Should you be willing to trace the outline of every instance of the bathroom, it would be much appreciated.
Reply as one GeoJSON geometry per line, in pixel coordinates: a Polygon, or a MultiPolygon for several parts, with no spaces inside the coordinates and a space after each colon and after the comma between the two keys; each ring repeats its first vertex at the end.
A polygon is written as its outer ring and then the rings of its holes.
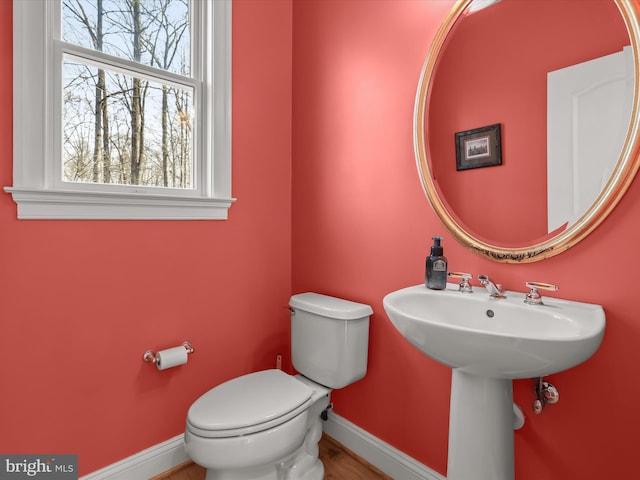
{"type": "MultiPolygon", "coordinates": [[[[604,305],[608,326],[600,350],[583,365],[549,377],[562,393],[561,402],[533,417],[531,382],[514,381],[514,398],[525,410],[527,425],[515,433],[515,463],[517,480],[627,478],[634,469],[640,413],[636,407],[640,327],[632,292],[639,240],[640,189],[636,178],[616,208],[598,228],[572,249],[540,262],[515,265],[492,262],[465,249],[445,230],[427,202],[416,170],[412,137],[416,85],[432,39],[454,3],[447,0],[406,1],[386,0],[237,0],[233,2],[233,203],[227,221],[52,221],[16,220],[16,205],[5,192],[0,203],[2,248],[1,356],[0,453],[77,453],[80,475],[87,475],[183,433],[185,416],[193,400],[213,386],[238,375],[275,366],[276,356],[282,353],[284,370],[290,370],[288,300],[292,293],[315,291],[372,305],[367,377],[331,395],[336,414],[438,473],[446,475],[450,370],[418,353],[392,326],[382,308],[382,298],[393,290],[421,283],[431,235],[442,235],[450,269],[489,274],[511,290],[524,291],[524,281],[535,280],[559,284],[563,298],[604,305]],[[189,338],[196,349],[186,365],[160,372],[140,359],[145,349],[171,346],[189,338]]],[[[0,0],[0,103],[0,178],[4,186],[12,183],[12,1],[0,0]]]]}

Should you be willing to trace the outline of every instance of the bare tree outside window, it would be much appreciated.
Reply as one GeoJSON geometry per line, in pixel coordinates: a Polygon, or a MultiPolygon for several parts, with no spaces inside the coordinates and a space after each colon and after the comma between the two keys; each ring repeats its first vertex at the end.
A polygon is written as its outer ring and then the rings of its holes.
{"type": "Polygon", "coordinates": [[[187,81],[182,85],[176,75],[189,79],[191,74],[190,20],[189,0],[64,0],[62,11],[64,41],[94,51],[117,57],[125,62],[100,61],[80,53],[65,55],[63,65],[63,181],[193,189],[193,145],[192,122],[194,91],[187,81]],[[127,60],[152,68],[141,72],[127,66],[127,60]],[[154,76],[154,69],[175,74],[168,81],[160,74],[154,76]]]}

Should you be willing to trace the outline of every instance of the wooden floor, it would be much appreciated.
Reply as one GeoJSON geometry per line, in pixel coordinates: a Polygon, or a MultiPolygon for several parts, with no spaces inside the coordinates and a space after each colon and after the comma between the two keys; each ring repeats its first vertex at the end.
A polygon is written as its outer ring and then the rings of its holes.
{"type": "MultiPolygon", "coordinates": [[[[393,479],[356,455],[331,437],[324,434],[319,444],[319,455],[325,467],[325,473],[324,480],[393,480],[393,479]]],[[[189,461],[149,480],[205,480],[205,469],[189,461]]]]}

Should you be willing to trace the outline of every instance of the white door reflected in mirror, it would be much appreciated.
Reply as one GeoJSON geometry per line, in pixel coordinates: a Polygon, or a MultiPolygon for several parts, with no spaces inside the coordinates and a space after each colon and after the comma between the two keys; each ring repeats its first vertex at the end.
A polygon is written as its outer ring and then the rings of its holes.
{"type": "Polygon", "coordinates": [[[634,80],[633,52],[630,47],[625,47],[623,51],[550,72],[547,78],[548,93],[547,98],[547,158],[548,232],[570,226],[588,210],[609,180],[623,147],[632,112],[634,80]]]}

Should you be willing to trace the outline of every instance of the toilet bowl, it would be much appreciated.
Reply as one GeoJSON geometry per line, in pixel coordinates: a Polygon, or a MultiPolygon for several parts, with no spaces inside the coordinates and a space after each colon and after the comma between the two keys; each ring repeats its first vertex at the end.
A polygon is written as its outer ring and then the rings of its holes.
{"type": "Polygon", "coordinates": [[[331,388],[341,388],[362,378],[366,373],[370,306],[314,293],[293,295],[290,301],[292,316],[292,358],[294,366],[300,373],[294,376],[275,369],[252,373],[235,378],[213,388],[204,394],[193,403],[188,412],[184,440],[186,452],[193,461],[207,469],[206,480],[323,480],[324,469],[318,457],[318,443],[322,434],[321,414],[329,405],[331,388]]]}
{"type": "Polygon", "coordinates": [[[286,374],[279,370],[267,370],[236,378],[211,390],[197,400],[189,410],[185,439],[188,454],[193,461],[208,469],[208,479],[262,479],[297,478],[276,475],[292,469],[308,455],[304,447],[306,436],[311,433],[316,445],[321,435],[320,414],[329,403],[329,389],[318,385],[315,389],[303,380],[286,374]],[[311,412],[318,410],[315,423],[311,412]]]}

